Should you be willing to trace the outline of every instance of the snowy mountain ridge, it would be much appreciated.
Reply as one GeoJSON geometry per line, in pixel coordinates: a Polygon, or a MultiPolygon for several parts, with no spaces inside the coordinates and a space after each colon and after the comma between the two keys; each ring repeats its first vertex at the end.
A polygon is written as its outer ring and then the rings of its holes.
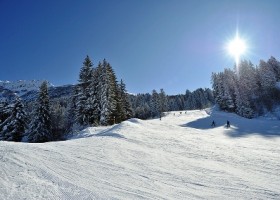
{"type": "MultiPolygon", "coordinates": [[[[39,90],[40,85],[45,81],[43,80],[27,80],[9,81],[1,81],[0,79],[0,87],[2,87],[5,89],[11,90],[12,91],[16,93],[20,96],[27,92],[35,90],[39,90]]],[[[48,87],[53,87],[54,85],[48,82],[48,87]]]]}
{"type": "MultiPolygon", "coordinates": [[[[21,80],[17,81],[12,81],[14,82],[8,81],[0,81],[0,101],[7,101],[9,102],[13,100],[17,96],[21,97],[23,100],[28,101],[33,100],[37,97],[39,89],[39,88],[44,80],[21,80]]],[[[55,86],[49,82],[48,81],[48,85],[50,98],[54,98],[64,96],[69,96],[72,94],[72,90],[74,87],[74,85],[55,86]]]]}

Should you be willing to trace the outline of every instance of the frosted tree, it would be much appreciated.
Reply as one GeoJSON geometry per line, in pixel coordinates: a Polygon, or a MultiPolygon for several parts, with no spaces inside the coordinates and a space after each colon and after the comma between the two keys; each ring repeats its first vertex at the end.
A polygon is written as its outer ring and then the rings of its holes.
{"type": "Polygon", "coordinates": [[[235,86],[237,81],[237,77],[235,73],[235,72],[230,69],[225,69],[223,73],[223,87],[224,91],[223,94],[223,101],[225,105],[225,110],[232,112],[234,112],[236,108],[235,103],[235,86]]]}
{"type": "Polygon", "coordinates": [[[124,106],[125,114],[125,118],[127,119],[131,118],[133,114],[130,100],[127,92],[125,83],[124,83],[122,79],[120,85],[121,96],[124,106]]]}
{"type": "MultiPolygon", "coordinates": [[[[258,103],[259,107],[263,108],[261,107],[263,106],[270,111],[272,111],[274,103],[274,102],[277,98],[277,91],[275,88],[277,81],[277,73],[274,69],[272,65],[267,63],[262,60],[261,60],[257,69],[258,69],[258,78],[260,94],[259,95],[259,101],[264,105],[260,105],[260,103],[258,103]]],[[[260,108],[259,110],[262,112],[262,111],[260,108]]]]}
{"type": "Polygon", "coordinates": [[[193,92],[196,98],[196,108],[198,109],[202,109],[206,107],[208,103],[208,99],[207,101],[206,96],[203,89],[201,88],[196,89],[194,92],[193,92]]]}
{"type": "Polygon", "coordinates": [[[79,82],[76,89],[77,90],[76,99],[76,118],[78,122],[82,125],[88,125],[90,122],[90,109],[88,98],[89,100],[90,94],[90,86],[92,79],[93,72],[92,71],[92,67],[93,65],[89,57],[90,56],[86,56],[79,74],[79,82]]]}
{"type": "Polygon", "coordinates": [[[186,90],[184,98],[184,109],[189,109],[189,105],[187,104],[189,104],[188,100],[190,96],[192,93],[190,90],[186,90]]]}
{"type": "Polygon", "coordinates": [[[14,141],[21,141],[22,138],[27,128],[27,119],[26,114],[24,110],[24,106],[20,99],[20,98],[17,97],[12,105],[8,106],[7,110],[8,109],[10,110],[8,118],[0,124],[0,138],[1,140],[14,141]]]}
{"type": "Polygon", "coordinates": [[[99,80],[100,82],[99,77],[100,76],[98,68],[93,68],[92,73],[92,78],[91,82],[89,86],[89,96],[87,99],[86,103],[88,107],[89,120],[89,124],[92,125],[98,125],[100,120],[100,105],[99,91],[100,89],[99,80]]]}
{"type": "Polygon", "coordinates": [[[257,76],[257,72],[256,68],[254,68],[252,63],[245,60],[243,60],[239,65],[239,74],[237,74],[237,85],[235,93],[236,95],[236,105],[237,113],[242,116],[248,118],[252,118],[254,115],[254,101],[252,100],[256,99],[258,93],[257,76]]]}
{"type": "Polygon", "coordinates": [[[207,101],[207,105],[204,106],[209,107],[213,105],[215,101],[214,98],[212,90],[208,88],[207,87],[204,91],[207,101]]]}
{"type": "Polygon", "coordinates": [[[254,114],[254,111],[249,100],[248,96],[245,92],[245,90],[237,86],[235,91],[236,95],[236,113],[241,116],[247,118],[253,118],[254,114]]]}
{"type": "MultiPolygon", "coordinates": [[[[176,96],[169,96],[168,105],[168,110],[175,111],[179,110],[179,107],[176,101],[176,96]]],[[[187,104],[188,103],[184,104],[187,105],[187,104]]],[[[188,107],[184,108],[187,109],[187,108],[188,107]]]]}
{"type": "Polygon", "coordinates": [[[147,104],[149,103],[144,103],[143,105],[139,106],[135,109],[135,117],[141,119],[146,119],[150,117],[151,115],[151,109],[149,105],[147,104]]]}
{"type": "Polygon", "coordinates": [[[159,112],[162,113],[167,111],[168,109],[168,100],[166,95],[163,89],[160,89],[160,92],[158,97],[159,99],[159,112]]]}
{"type": "Polygon", "coordinates": [[[267,92],[273,88],[275,87],[277,79],[276,74],[272,66],[262,60],[261,60],[259,64],[258,70],[259,76],[260,85],[262,90],[262,92],[267,92]]]}
{"type": "Polygon", "coordinates": [[[154,90],[152,91],[151,104],[151,109],[152,117],[159,116],[160,112],[160,106],[159,99],[159,95],[156,90],[154,90]]]}
{"type": "Polygon", "coordinates": [[[272,55],[271,57],[267,62],[267,63],[273,70],[276,77],[276,80],[277,82],[280,81],[280,62],[274,58],[272,55]]]}
{"type": "Polygon", "coordinates": [[[28,141],[31,142],[47,142],[53,140],[53,135],[51,132],[51,124],[50,113],[49,98],[47,82],[45,80],[40,87],[39,95],[37,99],[37,107],[33,115],[33,120],[32,120],[30,128],[28,132],[28,141]]]}
{"type": "Polygon", "coordinates": [[[118,120],[116,121],[123,121],[132,117],[132,110],[130,102],[127,94],[126,87],[122,79],[121,80],[119,85],[118,83],[117,102],[117,116],[118,120]]]}
{"type": "Polygon", "coordinates": [[[213,73],[211,78],[212,82],[213,94],[214,94],[215,102],[219,105],[222,110],[226,109],[226,105],[224,101],[224,83],[223,85],[224,78],[224,74],[222,73],[213,73]]]}
{"type": "Polygon", "coordinates": [[[58,101],[52,101],[52,103],[50,107],[50,111],[51,127],[52,128],[51,131],[53,135],[53,138],[54,140],[61,139],[68,127],[68,117],[66,107],[60,104],[62,103],[58,101]]]}
{"type": "Polygon", "coordinates": [[[242,60],[238,67],[239,67],[239,72],[237,75],[238,79],[238,83],[241,85],[240,89],[244,90],[244,94],[248,94],[249,99],[254,97],[254,95],[257,95],[258,86],[257,83],[257,71],[256,69],[251,62],[246,60],[242,60]]]}
{"type": "Polygon", "coordinates": [[[10,114],[9,113],[10,111],[8,103],[5,101],[4,102],[0,102],[0,124],[7,119],[10,114]]]}
{"type": "Polygon", "coordinates": [[[101,85],[100,110],[100,123],[103,125],[114,124],[117,113],[117,83],[115,74],[110,64],[104,59],[102,64],[101,81],[101,85]]]}

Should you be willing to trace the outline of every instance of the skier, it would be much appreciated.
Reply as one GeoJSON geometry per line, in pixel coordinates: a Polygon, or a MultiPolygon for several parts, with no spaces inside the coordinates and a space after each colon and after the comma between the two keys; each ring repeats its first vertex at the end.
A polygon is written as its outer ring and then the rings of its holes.
{"type": "Polygon", "coordinates": [[[229,128],[230,127],[230,123],[227,119],[227,123],[226,127],[229,128]]]}
{"type": "Polygon", "coordinates": [[[213,127],[215,127],[215,122],[214,119],[211,125],[213,127]]]}

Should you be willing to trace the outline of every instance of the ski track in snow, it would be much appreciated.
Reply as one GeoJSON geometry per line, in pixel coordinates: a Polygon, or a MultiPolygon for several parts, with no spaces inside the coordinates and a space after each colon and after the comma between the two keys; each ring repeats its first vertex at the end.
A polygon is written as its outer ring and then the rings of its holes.
{"type": "Polygon", "coordinates": [[[0,142],[0,199],[70,199],[201,199],[280,199],[280,121],[257,120],[259,119],[246,120],[233,114],[224,113],[215,111],[211,114],[203,111],[171,112],[161,119],[146,120],[132,119],[110,127],[94,127],[86,129],[76,136],[66,141],[37,144],[6,142],[0,142]],[[227,119],[231,121],[232,127],[228,130],[224,126],[227,119]],[[213,119],[216,121],[217,127],[212,129],[210,126],[213,119]]]}

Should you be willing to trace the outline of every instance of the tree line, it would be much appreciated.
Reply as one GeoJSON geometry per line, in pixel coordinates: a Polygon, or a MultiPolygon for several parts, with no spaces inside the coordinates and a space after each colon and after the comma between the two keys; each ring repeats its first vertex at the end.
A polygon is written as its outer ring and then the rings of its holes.
{"type": "Polygon", "coordinates": [[[109,125],[123,121],[132,117],[132,111],[125,84],[122,80],[118,83],[115,73],[110,64],[104,58],[103,62],[99,62],[97,67],[94,67],[88,55],[84,61],[79,74],[79,82],[75,87],[70,99],[60,99],[50,103],[48,89],[48,85],[45,80],[40,87],[39,93],[36,102],[23,103],[21,99],[17,97],[12,104],[5,102],[0,103],[0,140],[13,141],[40,142],[46,142],[61,139],[65,133],[70,131],[75,127],[80,127],[104,125],[109,125]]]}
{"type": "Polygon", "coordinates": [[[280,104],[280,92],[279,88],[280,76],[280,62],[273,57],[270,57],[267,62],[260,60],[259,65],[255,66],[249,61],[243,60],[236,66],[232,69],[227,68],[222,72],[212,74],[212,84],[215,101],[221,109],[230,112],[234,112],[243,117],[252,118],[272,110],[280,104]]]}
{"type": "Polygon", "coordinates": [[[39,89],[38,97],[35,101],[22,101],[18,96],[12,103],[0,102],[0,140],[13,141],[36,142],[43,142],[59,140],[65,137],[68,133],[72,133],[76,130],[80,130],[88,126],[111,125],[115,123],[119,123],[132,117],[143,119],[162,117],[164,112],[178,110],[202,109],[213,105],[214,101],[213,95],[211,89],[204,89],[200,88],[192,92],[186,90],[185,94],[174,95],[168,96],[162,88],[158,93],[155,89],[150,93],[133,95],[127,93],[125,84],[122,79],[118,83],[116,75],[111,65],[105,59],[94,66],[89,56],[86,56],[80,69],[78,83],[73,87],[71,95],[61,97],[55,94],[56,97],[50,98],[48,85],[47,81],[43,82],[39,89]]]}
{"type": "Polygon", "coordinates": [[[142,119],[146,119],[155,117],[159,117],[163,115],[163,112],[174,111],[186,110],[203,109],[212,106],[214,103],[214,98],[211,89],[207,88],[204,89],[200,88],[192,92],[188,90],[186,90],[185,94],[171,95],[166,95],[163,89],[160,89],[160,92],[153,90],[151,94],[149,93],[144,94],[130,95],[130,99],[134,113],[134,117],[142,119]]]}

